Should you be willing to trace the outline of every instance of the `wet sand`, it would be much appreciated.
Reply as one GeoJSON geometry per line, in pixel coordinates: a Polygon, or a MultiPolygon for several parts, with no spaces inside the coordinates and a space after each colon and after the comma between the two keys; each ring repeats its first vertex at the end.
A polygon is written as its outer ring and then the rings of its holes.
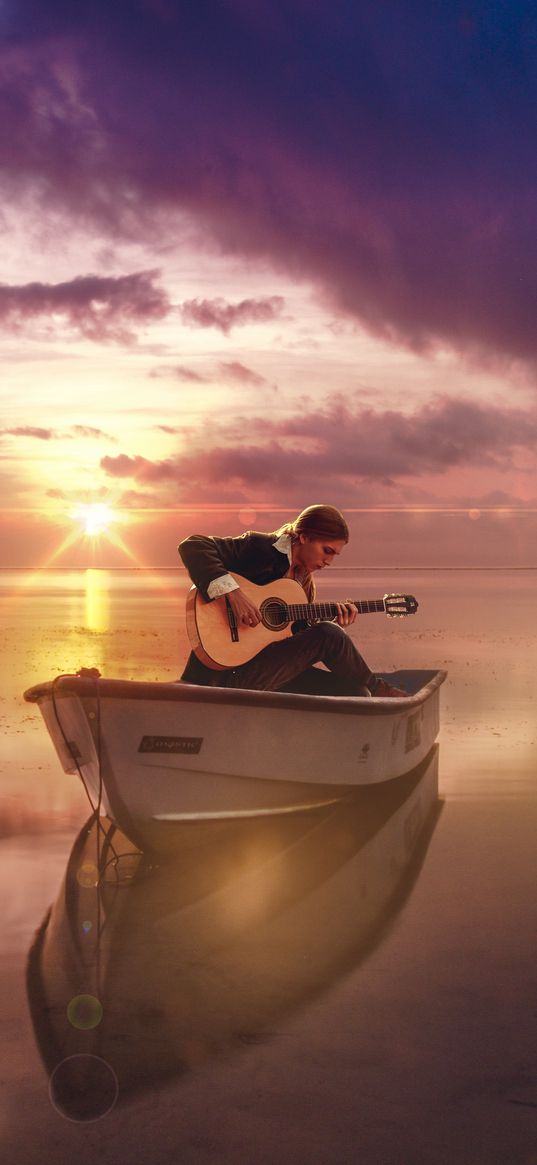
{"type": "MultiPolygon", "coordinates": [[[[283,1001],[258,995],[265,1023],[250,1023],[242,1040],[210,1046],[193,1031],[181,1070],[157,1081],[154,1073],[99,1121],[83,1123],[62,1118],[49,1101],[47,1072],[37,1048],[25,984],[27,960],[35,932],[57,895],[76,833],[88,815],[82,791],[60,770],[37,712],[19,699],[22,688],[64,670],[96,664],[106,675],[169,679],[178,674],[185,649],[181,625],[182,589],[172,577],[120,586],[111,578],[49,582],[48,591],[18,588],[4,607],[5,688],[2,712],[1,888],[4,923],[0,1023],[3,1041],[0,1135],[6,1163],[150,1161],[158,1165],[178,1162],[362,1162],[366,1165],[537,1164],[537,1010],[535,1002],[537,735],[535,704],[535,573],[463,573],[384,578],[370,573],[358,579],[334,575],[329,594],[374,597],[389,588],[414,592],[422,602],[418,616],[404,623],[373,619],[360,625],[360,645],[379,671],[404,666],[448,668],[449,680],[443,691],[439,760],[440,811],[433,816],[408,884],[372,928],[346,947],[344,960],[328,960],[353,912],[352,882],[343,880],[354,859],[350,852],[299,888],[264,925],[255,955],[287,984],[283,1001]]],[[[251,942],[236,962],[199,961],[191,983],[212,976],[213,998],[240,1014],[248,993],[243,981],[239,999],[230,1004],[244,959],[253,958],[251,942]]],[[[126,974],[122,1038],[132,1038],[142,1066],[153,1029],[126,974]]],[[[313,871],[317,834],[303,834],[285,853],[309,853],[313,871]]],[[[185,942],[185,913],[168,944],[185,942]]],[[[185,1015],[194,1013],[192,997],[184,1003],[185,1015]]],[[[190,935],[200,924],[189,912],[190,935]]]]}

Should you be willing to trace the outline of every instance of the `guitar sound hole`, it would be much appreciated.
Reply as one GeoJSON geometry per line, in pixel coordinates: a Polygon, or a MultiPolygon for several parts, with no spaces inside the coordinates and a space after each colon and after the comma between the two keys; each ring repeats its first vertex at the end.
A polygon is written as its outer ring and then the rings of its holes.
{"type": "Polygon", "coordinates": [[[264,626],[273,631],[282,629],[289,624],[289,617],[286,605],[283,601],[276,598],[271,598],[264,601],[261,605],[260,610],[264,626]]]}

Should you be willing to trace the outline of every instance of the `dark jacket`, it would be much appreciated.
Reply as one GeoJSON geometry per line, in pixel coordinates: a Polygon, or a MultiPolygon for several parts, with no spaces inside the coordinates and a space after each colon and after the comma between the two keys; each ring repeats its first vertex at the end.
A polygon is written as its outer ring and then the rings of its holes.
{"type": "MultiPolygon", "coordinates": [[[[263,585],[284,576],[289,568],[288,556],[273,548],[279,535],[249,531],[237,537],[214,537],[203,535],[193,535],[181,542],[178,548],[179,554],[193,582],[198,588],[205,599],[209,598],[207,590],[210,583],[228,572],[237,573],[258,585],[263,585]]],[[[181,678],[187,682],[209,685],[225,686],[227,672],[207,668],[192,652],[181,678]]]]}

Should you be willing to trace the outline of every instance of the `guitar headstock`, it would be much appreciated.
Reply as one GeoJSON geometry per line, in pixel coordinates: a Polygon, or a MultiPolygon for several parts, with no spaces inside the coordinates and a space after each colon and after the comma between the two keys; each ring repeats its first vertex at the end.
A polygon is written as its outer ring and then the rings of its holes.
{"type": "Polygon", "coordinates": [[[418,607],[418,603],[414,596],[395,594],[385,594],[383,601],[384,601],[386,614],[392,617],[402,617],[416,613],[418,607]]]}

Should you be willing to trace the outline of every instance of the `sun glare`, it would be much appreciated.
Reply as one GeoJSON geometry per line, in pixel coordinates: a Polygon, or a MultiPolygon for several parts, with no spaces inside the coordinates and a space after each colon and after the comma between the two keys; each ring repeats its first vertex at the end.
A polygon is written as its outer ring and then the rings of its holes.
{"type": "Polygon", "coordinates": [[[89,537],[97,536],[108,531],[111,524],[114,520],[114,515],[110,507],[103,503],[94,503],[90,504],[81,504],[76,507],[72,515],[82,526],[84,533],[89,537]]]}

